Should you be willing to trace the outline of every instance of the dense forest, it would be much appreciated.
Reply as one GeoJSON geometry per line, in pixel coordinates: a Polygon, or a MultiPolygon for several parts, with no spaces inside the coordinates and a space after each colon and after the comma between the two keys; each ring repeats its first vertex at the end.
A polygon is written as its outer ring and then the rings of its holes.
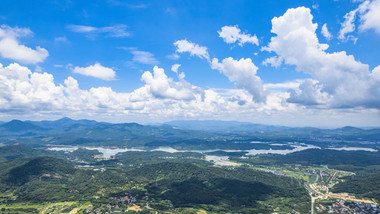
{"type": "MultiPolygon", "coordinates": [[[[63,159],[43,156],[39,157],[16,159],[0,163],[1,170],[0,175],[0,188],[2,192],[13,192],[14,199],[6,203],[31,202],[36,203],[66,201],[89,201],[100,206],[108,201],[110,197],[121,197],[126,194],[132,195],[143,204],[148,193],[150,206],[158,210],[170,210],[188,207],[203,209],[218,212],[236,211],[249,213],[254,212],[268,212],[273,209],[269,205],[277,198],[286,198],[290,209],[296,205],[299,210],[308,210],[309,199],[302,185],[302,181],[294,180],[284,176],[280,177],[273,174],[245,168],[224,168],[211,166],[207,164],[196,164],[185,161],[173,160],[153,163],[160,158],[148,158],[150,164],[146,161],[141,162],[138,167],[117,168],[111,167],[104,172],[77,168],[74,164],[63,159]]],[[[182,158],[193,154],[181,154],[182,158]]],[[[159,157],[166,153],[157,152],[159,157]]],[[[125,162],[121,155],[120,162],[125,162]]],[[[135,157],[134,164],[139,163],[135,157]]]]}
{"type": "Polygon", "coordinates": [[[376,169],[376,172],[371,171],[367,171],[361,172],[357,175],[346,178],[346,181],[338,184],[334,187],[333,191],[336,192],[346,192],[355,194],[361,196],[359,197],[374,198],[378,201],[380,201],[380,167],[376,169]]]}

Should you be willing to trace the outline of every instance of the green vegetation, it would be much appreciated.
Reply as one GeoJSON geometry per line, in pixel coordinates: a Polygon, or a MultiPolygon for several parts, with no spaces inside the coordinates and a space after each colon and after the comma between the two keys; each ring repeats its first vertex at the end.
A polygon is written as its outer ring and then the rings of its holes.
{"type": "Polygon", "coordinates": [[[339,184],[335,185],[333,191],[336,192],[345,192],[352,193],[361,197],[369,198],[373,198],[380,202],[380,169],[379,167],[378,172],[362,172],[359,174],[355,176],[347,177],[345,182],[337,183],[339,184]]]}
{"type": "Polygon", "coordinates": [[[367,142],[380,136],[378,129],[366,130],[349,127],[333,130],[306,128],[275,127],[255,124],[227,123],[228,127],[223,124],[209,122],[214,127],[204,128],[196,127],[192,130],[180,129],[183,123],[177,123],[175,128],[169,125],[155,126],[145,126],[134,123],[116,124],[102,123],[86,120],[75,121],[68,118],[64,118],[60,120],[35,122],[12,121],[0,125],[0,206],[0,213],[64,213],[75,212],[79,213],[92,212],[106,213],[111,211],[151,213],[159,212],[176,213],[302,213],[310,213],[310,196],[329,199],[319,204],[338,203],[331,200],[331,191],[335,193],[342,192],[355,194],[356,198],[368,198],[380,201],[380,152],[330,150],[325,148],[344,146],[378,149],[378,141],[367,142]],[[321,149],[310,149],[283,155],[268,154],[249,156],[247,150],[290,150],[303,142],[321,147],[321,149]],[[117,154],[110,158],[104,158],[98,150],[85,149],[90,146],[99,146],[121,148],[140,148],[148,151],[130,151],[117,154]],[[232,166],[216,166],[217,162],[207,161],[206,156],[223,156],[225,162],[230,161],[239,164],[232,166]],[[79,148],[70,152],[46,150],[49,147],[66,146],[79,148]],[[153,150],[159,147],[170,147],[175,149],[193,151],[171,153],[153,150]]]}
{"type": "MultiPolygon", "coordinates": [[[[1,207],[10,210],[21,212],[33,212],[47,206],[52,203],[70,202],[74,201],[76,205],[71,204],[65,208],[58,206],[54,209],[62,211],[77,207],[79,203],[91,203],[91,209],[101,208],[103,204],[114,204],[116,200],[111,198],[123,198],[126,194],[136,198],[136,204],[144,207],[146,203],[155,210],[173,210],[189,207],[216,212],[271,212],[273,207],[281,206],[284,211],[295,208],[301,211],[308,209],[308,197],[300,182],[291,182],[289,178],[246,168],[222,168],[183,162],[169,161],[153,164],[147,164],[130,169],[121,167],[117,169],[108,168],[105,172],[75,168],[73,164],[60,159],[49,157],[38,157],[34,158],[20,159],[0,163],[0,167],[5,166],[0,174],[0,189],[7,194],[1,195],[1,207]],[[293,202],[284,206],[275,201],[278,197],[287,199],[293,202]],[[22,208],[18,207],[22,203],[30,203],[22,208]],[[298,207],[293,206],[298,203],[298,207]]],[[[181,154],[183,158],[191,154],[181,154]]]]}
{"type": "Polygon", "coordinates": [[[58,152],[48,151],[40,149],[36,149],[23,145],[13,145],[11,146],[6,146],[0,147],[0,161],[4,161],[9,160],[24,158],[40,156],[58,156],[62,155],[58,152]]]}

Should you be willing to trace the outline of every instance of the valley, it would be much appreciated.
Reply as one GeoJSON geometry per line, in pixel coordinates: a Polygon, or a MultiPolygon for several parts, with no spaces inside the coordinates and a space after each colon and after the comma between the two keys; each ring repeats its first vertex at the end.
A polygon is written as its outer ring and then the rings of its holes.
{"type": "MultiPolygon", "coordinates": [[[[363,135],[359,141],[342,139],[342,136],[334,136],[342,143],[317,140],[300,134],[292,140],[280,138],[286,133],[268,137],[218,131],[201,132],[201,135],[196,135],[197,130],[181,130],[169,127],[113,124],[106,125],[102,124],[64,119],[65,123],[42,133],[39,129],[22,126],[20,131],[15,131],[14,125],[11,132],[4,132],[0,136],[4,145],[0,149],[0,213],[103,213],[107,212],[178,213],[312,213],[333,211],[340,202],[345,209],[367,209],[367,205],[362,208],[356,207],[350,203],[358,203],[376,206],[380,199],[380,187],[377,180],[366,180],[366,175],[372,175],[380,172],[380,161],[379,142],[363,143],[363,135]],[[362,192],[341,187],[357,179],[362,179],[361,183],[371,185],[372,192],[362,192]],[[111,133],[108,137],[101,135],[92,136],[99,126],[111,133]],[[115,137],[122,139],[134,139],[129,142],[122,140],[116,144],[115,137]],[[150,140],[140,130],[146,130],[150,140]],[[66,136],[71,136],[69,142],[66,136]]],[[[48,126],[54,127],[52,120],[48,126]]],[[[262,133],[262,129],[254,133],[262,133]]]]}

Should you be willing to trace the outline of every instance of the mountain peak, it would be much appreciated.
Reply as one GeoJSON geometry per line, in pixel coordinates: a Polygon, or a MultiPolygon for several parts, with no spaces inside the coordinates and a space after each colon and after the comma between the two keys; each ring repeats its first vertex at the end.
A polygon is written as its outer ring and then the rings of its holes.
{"type": "Polygon", "coordinates": [[[72,121],[74,120],[68,117],[63,117],[63,118],[56,120],[56,122],[60,121],[61,122],[67,122],[72,121]]]}
{"type": "Polygon", "coordinates": [[[20,120],[12,120],[12,121],[2,124],[1,127],[3,127],[9,131],[13,132],[24,131],[32,130],[41,129],[41,127],[33,124],[29,122],[25,122],[20,120]]]}

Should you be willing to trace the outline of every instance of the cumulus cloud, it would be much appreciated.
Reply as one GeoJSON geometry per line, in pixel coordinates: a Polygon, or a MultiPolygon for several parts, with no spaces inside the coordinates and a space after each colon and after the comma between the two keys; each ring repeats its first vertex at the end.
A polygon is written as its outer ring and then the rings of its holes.
{"type": "Polygon", "coordinates": [[[28,68],[21,66],[17,63],[13,63],[4,68],[2,64],[0,64],[0,111],[8,111],[19,112],[32,110],[36,108],[42,110],[47,109],[53,106],[60,108],[60,99],[64,96],[59,86],[52,84],[53,76],[47,73],[32,73],[28,68]]]}
{"type": "Polygon", "coordinates": [[[319,85],[317,81],[314,81],[310,79],[308,79],[304,81],[299,85],[299,90],[291,89],[287,91],[290,93],[290,97],[286,100],[289,102],[294,103],[299,103],[303,105],[318,105],[324,103],[328,100],[328,96],[327,93],[325,93],[321,92],[321,85],[319,85]]]}
{"type": "Polygon", "coordinates": [[[204,92],[201,88],[194,86],[182,79],[180,82],[175,82],[165,74],[164,69],[155,66],[153,69],[153,74],[149,71],[145,71],[141,78],[146,84],[146,86],[152,95],[159,98],[168,98],[182,100],[190,100],[195,98],[195,94],[200,94],[204,92]]]}
{"type": "Polygon", "coordinates": [[[22,63],[29,64],[36,64],[44,61],[49,55],[47,50],[38,46],[34,49],[28,47],[24,45],[19,44],[18,38],[33,35],[29,28],[19,28],[17,27],[13,28],[6,25],[0,25],[0,55],[4,58],[15,60],[22,63]]]}
{"type": "Polygon", "coordinates": [[[366,5],[368,1],[366,1],[362,7],[363,8],[362,11],[363,11],[361,17],[361,24],[359,27],[359,29],[363,30],[367,30],[372,29],[379,34],[380,34],[380,0],[373,0],[372,2],[367,5],[366,5]]]}
{"type": "Polygon", "coordinates": [[[102,66],[100,63],[96,63],[93,65],[91,65],[87,67],[79,67],[77,66],[71,70],[75,73],[82,74],[82,75],[89,76],[104,80],[112,80],[115,78],[116,74],[116,73],[113,69],[102,66]]]}
{"type": "MultiPolygon", "coordinates": [[[[94,87],[87,90],[81,89],[77,81],[73,77],[68,77],[63,84],[55,84],[53,75],[46,73],[34,73],[26,67],[14,63],[4,67],[0,63],[0,119],[12,119],[16,118],[25,119],[56,118],[60,116],[68,116],[76,118],[90,118],[115,122],[135,121],[139,122],[156,122],[177,119],[214,119],[252,121],[270,124],[279,123],[286,125],[305,125],[306,120],[308,125],[319,125],[323,124],[333,126],[346,125],[353,121],[362,121],[365,117],[365,123],[358,125],[374,125],[380,122],[374,111],[362,111],[360,115],[353,111],[327,110],[315,112],[284,101],[289,97],[288,93],[279,91],[268,94],[266,103],[260,103],[254,102],[250,93],[241,89],[204,89],[187,85],[181,81],[172,81],[159,68],[153,69],[153,73],[144,75],[147,81],[152,81],[129,93],[119,93],[108,87],[94,87]],[[154,81],[163,82],[165,93],[157,95],[155,91],[163,86],[154,81]],[[192,91],[191,99],[181,99],[185,91],[192,91]],[[324,120],[327,115],[334,123],[324,120]],[[154,70],[158,73],[156,77],[154,70]]],[[[379,67],[371,71],[374,76],[379,76],[379,67]]],[[[293,83],[283,83],[286,85],[277,85],[272,87],[282,87],[293,83]]]]}
{"type": "Polygon", "coordinates": [[[203,113],[210,114],[219,110],[221,103],[226,101],[212,90],[204,90],[183,80],[177,82],[166,76],[162,68],[154,67],[152,72],[148,71],[143,74],[141,78],[145,85],[129,93],[119,93],[114,91],[109,87],[103,87],[91,88],[87,90],[80,89],[78,82],[74,78],[69,77],[65,80],[63,85],[55,85],[53,75],[46,73],[40,73],[32,72],[26,67],[15,63],[4,67],[0,63],[0,115],[11,115],[10,111],[14,114],[20,114],[27,115],[31,112],[43,114],[77,114],[82,116],[89,115],[132,115],[136,114],[151,117],[168,117],[177,115],[188,116],[202,115],[203,113]]]}
{"type": "Polygon", "coordinates": [[[45,72],[43,73],[32,72],[26,67],[14,63],[4,67],[0,63],[0,115],[4,112],[7,114],[23,114],[25,115],[33,113],[57,115],[69,113],[81,115],[102,114],[106,115],[111,112],[117,112],[123,114],[130,110],[143,109],[144,106],[142,102],[134,102],[130,100],[133,93],[118,93],[107,87],[90,88],[89,90],[81,90],[78,83],[74,78],[69,77],[64,81],[64,85],[59,85],[55,84],[53,75],[45,72]]]}
{"type": "Polygon", "coordinates": [[[324,37],[328,40],[330,40],[332,37],[332,35],[328,30],[326,22],[322,27],[321,32],[324,37]]]}
{"type": "Polygon", "coordinates": [[[258,39],[256,35],[253,35],[253,36],[249,34],[241,33],[241,31],[237,25],[233,26],[225,26],[221,28],[221,31],[218,31],[219,37],[223,39],[227,44],[232,44],[238,42],[239,47],[240,46],[242,46],[246,43],[249,43],[257,45],[259,45],[259,43],[258,39]]]}
{"type": "Polygon", "coordinates": [[[223,59],[221,63],[216,57],[211,61],[206,47],[203,47],[191,42],[185,40],[175,41],[174,45],[177,47],[177,52],[181,53],[186,52],[190,52],[190,55],[195,55],[201,58],[205,59],[209,62],[212,69],[219,70],[219,72],[225,75],[230,81],[234,83],[235,87],[246,90],[252,95],[252,99],[256,102],[266,102],[266,93],[261,82],[260,77],[256,75],[258,67],[254,64],[250,58],[235,60],[231,57],[223,59]]]}
{"type": "Polygon", "coordinates": [[[254,64],[250,58],[235,60],[230,57],[225,59],[221,62],[215,58],[213,59],[211,64],[212,68],[218,70],[226,76],[227,76],[230,81],[234,83],[237,88],[246,90],[253,96],[253,100],[257,102],[266,102],[266,93],[263,86],[260,78],[256,74],[258,67],[254,64]]]}
{"type": "Polygon", "coordinates": [[[354,56],[348,55],[343,51],[330,53],[326,52],[328,45],[320,43],[315,32],[318,25],[312,22],[313,17],[310,12],[310,9],[303,7],[293,9],[289,9],[283,16],[272,18],[272,32],[277,35],[272,37],[270,42],[264,50],[275,52],[278,56],[283,58],[285,63],[291,65],[295,65],[297,70],[311,75],[318,83],[317,85],[313,84],[309,81],[304,84],[299,88],[300,92],[292,93],[293,98],[287,100],[302,104],[302,97],[305,105],[313,103],[314,98],[306,99],[307,96],[312,96],[312,92],[317,92],[330,99],[320,99],[326,106],[345,108],[362,106],[376,108],[380,108],[380,84],[369,71],[369,66],[355,60],[354,56]]]}
{"type": "Polygon", "coordinates": [[[207,50],[207,47],[201,46],[200,46],[197,44],[190,42],[185,39],[183,40],[179,40],[173,43],[176,48],[176,52],[180,53],[184,53],[186,52],[190,54],[192,56],[196,56],[202,59],[210,60],[209,54],[207,50]]]}
{"type": "Polygon", "coordinates": [[[73,32],[80,33],[84,34],[90,38],[93,38],[99,35],[104,35],[108,37],[122,38],[131,36],[131,33],[127,31],[128,26],[123,24],[101,27],[97,27],[81,25],[75,25],[71,24],[66,27],[73,32]]]}

